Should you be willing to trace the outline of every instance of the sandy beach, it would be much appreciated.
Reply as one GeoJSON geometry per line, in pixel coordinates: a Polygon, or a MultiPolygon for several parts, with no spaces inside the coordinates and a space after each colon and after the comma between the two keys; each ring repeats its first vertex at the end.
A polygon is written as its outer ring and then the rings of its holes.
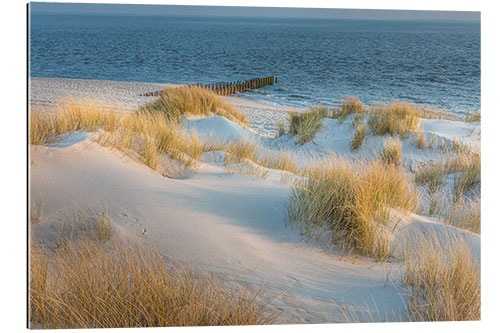
{"type": "MultiPolygon", "coordinates": [[[[142,105],[153,101],[156,97],[145,97],[139,95],[149,92],[159,91],[173,85],[154,83],[97,80],[54,78],[46,78],[32,77],[29,82],[30,88],[30,105],[34,108],[50,108],[61,104],[71,98],[78,100],[91,100],[110,107],[133,111],[142,105]]],[[[246,98],[230,96],[221,97],[245,113],[253,129],[260,134],[266,136],[273,136],[277,130],[277,122],[286,123],[286,112],[291,109],[257,102],[246,98]]]]}
{"type": "MultiPolygon", "coordinates": [[[[44,220],[33,228],[36,238],[48,240],[61,223],[61,217],[77,209],[92,211],[106,210],[111,217],[113,230],[119,235],[153,245],[165,256],[247,286],[251,290],[260,290],[258,297],[278,313],[280,323],[321,323],[343,320],[336,305],[349,307],[361,315],[369,310],[374,317],[370,320],[400,320],[407,307],[402,297],[405,292],[399,282],[404,267],[399,257],[382,262],[362,256],[347,256],[320,240],[312,241],[287,222],[287,202],[294,183],[285,180],[286,171],[260,167],[268,173],[266,177],[229,172],[223,161],[224,152],[205,152],[197,169],[182,179],[169,178],[119,151],[104,147],[96,142],[96,132],[79,132],[66,136],[60,143],[44,145],[30,145],[29,171],[31,200],[44,202],[44,220]]],[[[288,109],[233,96],[222,98],[247,115],[248,129],[219,116],[184,120],[186,132],[231,142],[244,138],[258,143],[259,148],[276,153],[285,148],[305,166],[312,157],[334,154],[353,157],[372,157],[379,153],[384,143],[383,137],[369,135],[360,152],[351,152],[350,145],[354,129],[352,117],[341,123],[334,119],[323,119],[321,130],[313,140],[302,145],[296,144],[296,138],[285,135],[276,138],[279,123],[288,123],[288,109]]],[[[30,78],[31,109],[41,108],[48,112],[68,98],[90,100],[131,111],[146,103],[154,101],[154,97],[140,97],[139,93],[166,88],[165,84],[50,78],[30,78]]],[[[422,132],[428,142],[435,141],[435,148],[418,149],[413,138],[403,140],[402,166],[409,170],[420,164],[439,159],[442,154],[437,146],[449,145],[458,140],[471,149],[480,149],[480,124],[441,119],[421,119],[422,132]]],[[[415,230],[437,230],[440,234],[453,235],[469,242],[474,256],[480,258],[480,235],[440,223],[437,218],[423,213],[405,214],[390,231],[394,247],[402,229],[408,234],[415,230]]],[[[443,193],[452,191],[454,179],[450,176],[444,180],[443,193]]],[[[423,208],[430,206],[430,199],[423,197],[423,208]]]]}

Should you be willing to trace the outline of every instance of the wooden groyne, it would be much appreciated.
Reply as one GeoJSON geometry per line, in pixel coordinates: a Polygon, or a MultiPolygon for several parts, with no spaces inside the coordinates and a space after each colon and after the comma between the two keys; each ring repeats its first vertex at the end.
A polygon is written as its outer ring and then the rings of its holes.
{"type": "MultiPolygon", "coordinates": [[[[277,83],[277,77],[273,76],[270,76],[262,78],[256,78],[244,81],[222,82],[213,83],[207,84],[191,84],[188,86],[194,86],[203,88],[212,91],[218,95],[222,96],[226,96],[236,94],[242,92],[260,88],[269,85],[273,85],[277,83]]],[[[141,94],[138,96],[159,96],[162,91],[155,91],[141,94]]]]}

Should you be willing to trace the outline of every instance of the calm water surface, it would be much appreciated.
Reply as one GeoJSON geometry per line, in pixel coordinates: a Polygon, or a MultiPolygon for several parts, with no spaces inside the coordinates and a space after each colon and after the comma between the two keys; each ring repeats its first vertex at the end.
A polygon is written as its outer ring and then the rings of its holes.
{"type": "Polygon", "coordinates": [[[191,83],[243,80],[259,76],[276,75],[279,79],[278,85],[243,94],[251,98],[271,103],[299,107],[308,107],[319,103],[337,104],[340,98],[349,95],[358,96],[364,103],[386,102],[392,99],[407,100],[421,104],[427,104],[461,113],[480,109],[480,23],[452,22],[404,22],[394,21],[231,18],[120,16],[49,14],[32,14],[30,25],[30,76],[152,82],[191,83]]]}

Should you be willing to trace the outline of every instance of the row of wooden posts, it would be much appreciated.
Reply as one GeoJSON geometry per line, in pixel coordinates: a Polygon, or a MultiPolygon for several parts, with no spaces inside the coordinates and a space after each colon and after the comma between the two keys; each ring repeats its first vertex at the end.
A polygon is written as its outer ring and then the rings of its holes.
{"type": "MultiPolygon", "coordinates": [[[[262,78],[256,78],[244,81],[225,82],[221,82],[208,84],[193,84],[189,85],[203,88],[214,92],[218,95],[225,96],[234,94],[246,91],[253,89],[257,89],[267,85],[272,85],[277,83],[277,77],[273,76],[269,76],[262,78]]],[[[161,93],[161,91],[156,91],[154,92],[148,92],[139,95],[141,96],[159,96],[161,93]]]]}

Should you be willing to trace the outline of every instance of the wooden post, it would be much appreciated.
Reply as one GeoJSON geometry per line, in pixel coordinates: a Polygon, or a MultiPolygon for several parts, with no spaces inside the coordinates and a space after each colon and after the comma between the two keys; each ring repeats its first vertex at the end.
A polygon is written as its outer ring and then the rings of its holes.
{"type": "MultiPolygon", "coordinates": [[[[218,95],[225,96],[231,95],[243,92],[254,89],[258,89],[267,85],[272,85],[277,83],[277,77],[270,75],[272,76],[252,78],[247,80],[238,80],[230,82],[217,82],[205,84],[197,83],[187,85],[191,88],[196,87],[209,90],[213,92],[218,95]]],[[[140,96],[161,96],[161,91],[155,91],[141,94],[140,96]]]]}

